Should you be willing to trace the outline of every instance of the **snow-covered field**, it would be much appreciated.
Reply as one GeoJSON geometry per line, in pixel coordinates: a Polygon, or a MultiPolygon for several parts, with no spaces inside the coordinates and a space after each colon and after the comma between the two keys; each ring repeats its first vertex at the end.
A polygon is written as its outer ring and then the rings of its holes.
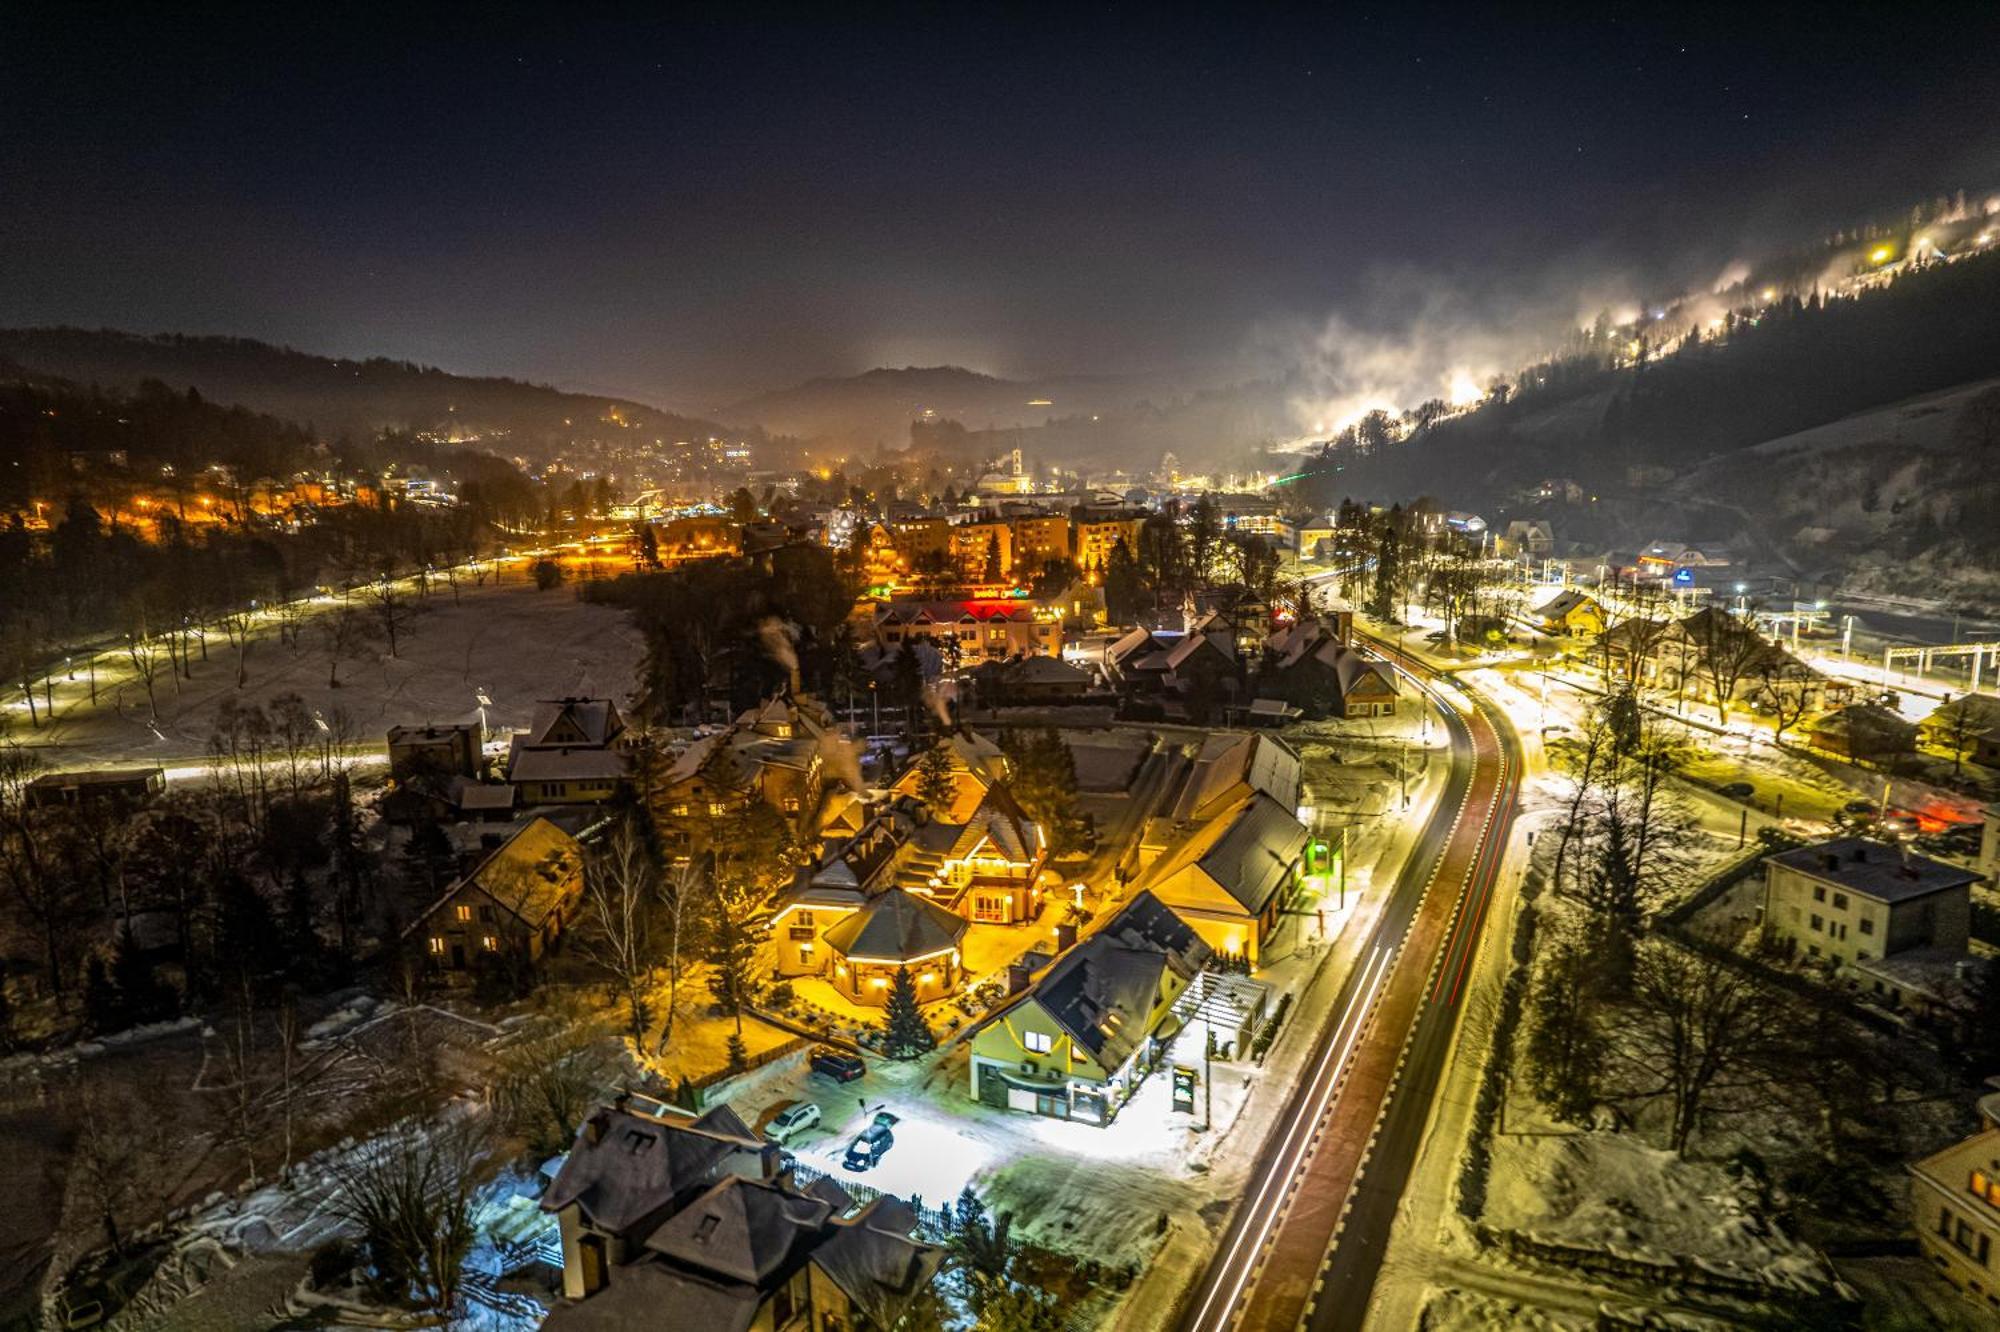
{"type": "Polygon", "coordinates": [[[367,644],[366,655],[340,663],[339,687],[329,687],[329,660],[312,620],[305,622],[297,648],[280,642],[274,628],[253,640],[246,659],[247,683],[237,689],[235,652],[213,637],[207,662],[196,657],[192,677],[176,683],[163,672],[154,685],[161,719],[152,725],[144,688],[118,671],[119,660],[108,654],[100,660],[97,704],[90,704],[85,674],[57,683],[55,722],[31,730],[19,705],[11,704],[15,739],[38,749],[51,768],[108,763],[185,763],[202,757],[223,701],[264,704],[284,693],[298,694],[312,713],[329,722],[344,713],[358,747],[379,754],[382,736],[391,724],[470,720],[480,715],[479,693],[492,701],[485,711],[489,732],[528,725],[536,700],[579,694],[606,696],[625,703],[644,645],[623,610],[585,603],[567,589],[543,592],[513,581],[478,588],[462,584],[457,597],[441,587],[419,605],[424,608],[399,635],[398,656],[390,657],[380,642],[367,644]]]}

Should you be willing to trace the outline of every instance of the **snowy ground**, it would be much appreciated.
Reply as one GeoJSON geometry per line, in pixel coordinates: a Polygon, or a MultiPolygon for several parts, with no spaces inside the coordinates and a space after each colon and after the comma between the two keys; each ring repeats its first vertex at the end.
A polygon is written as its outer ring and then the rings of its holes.
{"type": "Polygon", "coordinates": [[[339,688],[328,687],[328,659],[311,620],[305,623],[297,649],[280,643],[274,626],[253,640],[247,659],[248,682],[237,689],[234,651],[212,635],[208,661],[195,660],[193,678],[176,683],[164,675],[154,683],[161,721],[152,726],[143,687],[120,676],[115,658],[100,659],[97,705],[91,706],[84,674],[55,688],[55,721],[31,730],[17,701],[9,705],[16,740],[39,750],[47,766],[69,768],[108,763],[186,764],[203,759],[217,710],[225,699],[259,703],[294,692],[323,720],[345,713],[356,750],[380,754],[383,734],[391,724],[470,720],[479,716],[478,691],[492,700],[485,711],[489,732],[528,725],[536,700],[578,694],[609,696],[623,704],[644,648],[623,610],[580,602],[571,590],[540,591],[512,580],[479,588],[462,583],[457,597],[439,586],[399,638],[398,655],[391,659],[379,643],[369,644],[366,656],[341,663],[339,688]]]}

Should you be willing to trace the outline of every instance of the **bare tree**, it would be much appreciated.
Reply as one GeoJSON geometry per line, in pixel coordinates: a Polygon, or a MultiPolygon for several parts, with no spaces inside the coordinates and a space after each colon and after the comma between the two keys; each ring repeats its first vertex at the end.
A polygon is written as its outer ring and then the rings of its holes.
{"type": "Polygon", "coordinates": [[[414,1126],[387,1134],[332,1167],[338,1188],[329,1207],[360,1229],[380,1279],[390,1292],[440,1316],[449,1316],[458,1304],[463,1264],[474,1240],[472,1205],[488,1154],[487,1134],[479,1123],[463,1116],[438,1126],[414,1126]]]}
{"type": "Polygon", "coordinates": [[[242,689],[247,681],[247,654],[254,631],[256,619],[255,611],[247,605],[238,605],[224,609],[213,618],[236,653],[236,688],[242,689]]]}
{"type": "Polygon", "coordinates": [[[419,608],[406,597],[393,578],[384,576],[369,586],[365,594],[378,630],[384,640],[390,657],[397,657],[399,640],[417,615],[419,608]]]}
{"type": "Polygon", "coordinates": [[[319,617],[315,622],[329,665],[329,688],[339,688],[338,667],[343,660],[356,656],[372,634],[374,626],[364,618],[362,610],[344,599],[319,617]]]}
{"type": "Polygon", "coordinates": [[[623,818],[606,843],[591,858],[586,868],[584,904],[588,927],[579,933],[579,948],[605,975],[626,1003],[634,1048],[642,1046],[651,1015],[647,996],[654,970],[650,933],[655,873],[649,850],[632,817],[623,818]]]}
{"type": "Polygon", "coordinates": [[[1758,665],[1752,696],[1756,704],[1772,717],[1774,725],[1774,742],[1781,742],[1784,733],[1802,720],[1812,709],[1817,693],[1810,669],[1787,653],[1773,648],[1758,665]]]}
{"type": "Polygon", "coordinates": [[[670,874],[659,875],[656,881],[656,891],[665,914],[668,991],[665,1014],[656,1048],[664,1052],[670,1039],[677,1011],[679,986],[682,978],[684,945],[692,943],[693,928],[699,914],[696,909],[700,888],[700,874],[693,861],[678,865],[670,874]]]}
{"type": "Polygon", "coordinates": [[[1630,1023],[1621,1030],[1617,1045],[1637,1097],[1666,1101],[1669,1147],[1681,1155],[1719,1098],[1730,1097],[1760,1103],[1770,1095],[1769,1071],[1782,1052],[1793,1016],[1779,994],[1754,979],[1747,969],[1705,951],[1694,951],[1656,938],[1639,951],[1635,964],[1630,1023]]]}
{"type": "Polygon", "coordinates": [[[1706,676],[1713,691],[1719,721],[1725,724],[1739,689],[1770,645],[1750,625],[1715,607],[1709,607],[1682,621],[1680,627],[1695,655],[1696,669],[1706,676]]]}
{"type": "Polygon", "coordinates": [[[515,1044],[500,1055],[495,1099],[509,1130],[527,1141],[530,1149],[540,1157],[569,1149],[585,1119],[617,1076],[617,1064],[588,1032],[573,1028],[515,1044]]]}
{"type": "Polygon", "coordinates": [[[143,620],[137,628],[125,636],[125,654],[135,676],[143,684],[149,708],[149,720],[157,725],[159,718],[156,693],[156,682],[161,662],[161,640],[148,636],[143,620]]]}

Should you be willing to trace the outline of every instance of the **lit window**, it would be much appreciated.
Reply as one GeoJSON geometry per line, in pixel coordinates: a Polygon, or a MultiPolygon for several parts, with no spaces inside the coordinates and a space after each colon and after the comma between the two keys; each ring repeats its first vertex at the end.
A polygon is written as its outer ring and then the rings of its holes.
{"type": "Polygon", "coordinates": [[[455,913],[457,921],[468,922],[472,919],[472,908],[468,905],[460,904],[455,907],[455,913]]]}
{"type": "Polygon", "coordinates": [[[1052,1047],[1052,1037],[1046,1033],[1030,1031],[1024,1034],[1024,1044],[1027,1050],[1033,1053],[1048,1053],[1052,1047]]]}
{"type": "Polygon", "coordinates": [[[429,949],[434,954],[443,954],[446,949],[446,940],[440,936],[431,936],[429,940],[429,949]]]}
{"type": "Polygon", "coordinates": [[[487,951],[497,951],[499,947],[497,937],[489,934],[482,936],[482,947],[487,951]]]}

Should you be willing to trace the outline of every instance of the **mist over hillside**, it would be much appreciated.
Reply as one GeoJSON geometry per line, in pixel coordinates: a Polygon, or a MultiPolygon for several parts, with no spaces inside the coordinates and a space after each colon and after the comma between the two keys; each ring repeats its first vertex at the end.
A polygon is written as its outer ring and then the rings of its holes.
{"type": "Polygon", "coordinates": [[[1160,390],[1160,384],[1142,377],[1064,376],[1027,380],[1001,378],[956,366],[877,368],[851,377],[823,377],[742,400],[717,413],[726,422],[848,449],[904,446],[913,422],[952,420],[976,431],[1038,428],[1064,419],[1129,411],[1160,390]]]}

